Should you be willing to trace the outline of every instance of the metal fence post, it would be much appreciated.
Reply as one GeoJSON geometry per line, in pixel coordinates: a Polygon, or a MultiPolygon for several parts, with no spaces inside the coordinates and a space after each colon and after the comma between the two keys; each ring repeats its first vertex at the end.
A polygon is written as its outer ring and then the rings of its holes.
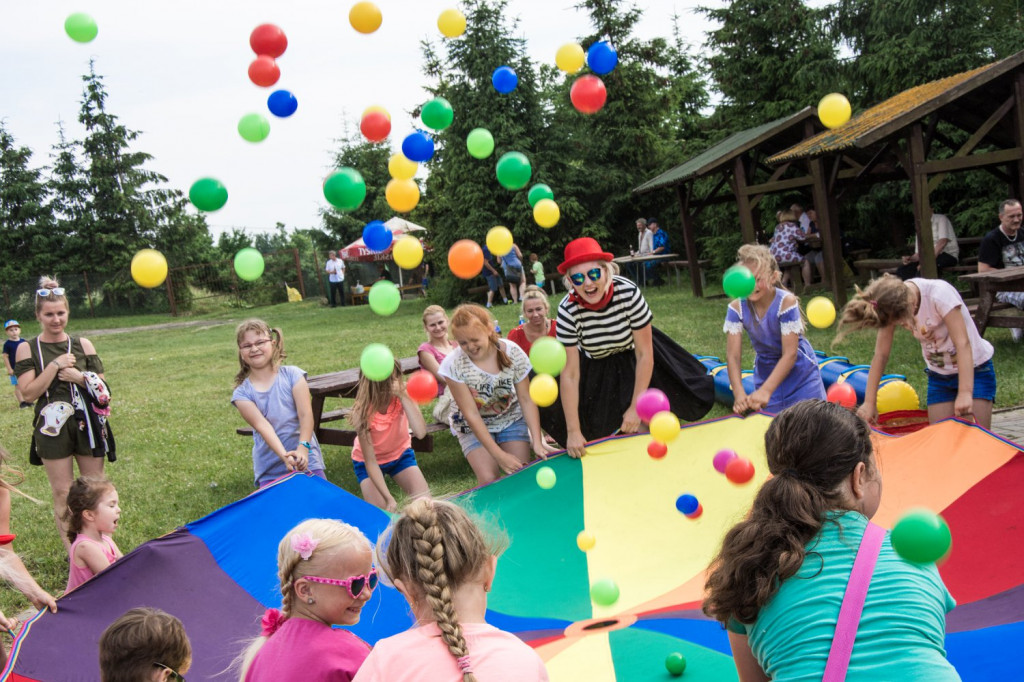
{"type": "Polygon", "coordinates": [[[306,295],[301,269],[301,264],[298,249],[296,248],[292,248],[297,277],[300,294],[304,300],[306,295]]]}
{"type": "Polygon", "coordinates": [[[85,287],[87,300],[89,304],[90,310],[90,317],[95,318],[94,306],[93,305],[91,293],[86,272],[82,272],[85,287]]]}
{"type": "Polygon", "coordinates": [[[165,280],[165,285],[167,292],[168,299],[171,315],[175,317],[177,316],[176,303],[173,291],[172,281],[173,277],[173,272],[170,272],[165,280]]]}
{"type": "Polygon", "coordinates": [[[321,298],[327,299],[327,293],[325,289],[323,280],[319,266],[317,251],[314,248],[313,252],[314,266],[314,270],[321,294],[321,298]]]}

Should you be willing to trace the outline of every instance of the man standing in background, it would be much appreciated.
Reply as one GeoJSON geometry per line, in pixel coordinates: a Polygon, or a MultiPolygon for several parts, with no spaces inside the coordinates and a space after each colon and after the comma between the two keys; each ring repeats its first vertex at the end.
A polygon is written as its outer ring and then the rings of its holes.
{"type": "Polygon", "coordinates": [[[337,256],[337,251],[331,250],[329,253],[329,258],[325,266],[325,270],[328,275],[330,297],[330,307],[336,307],[336,296],[340,298],[340,302],[341,306],[345,306],[345,299],[343,285],[345,270],[344,262],[337,256]]]}

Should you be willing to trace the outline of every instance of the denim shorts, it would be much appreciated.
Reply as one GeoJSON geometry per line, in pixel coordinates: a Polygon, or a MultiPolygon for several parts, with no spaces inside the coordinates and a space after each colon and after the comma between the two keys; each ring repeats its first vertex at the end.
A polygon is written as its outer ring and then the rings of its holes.
{"type": "MultiPolygon", "coordinates": [[[[417,466],[414,450],[410,448],[402,452],[399,458],[390,462],[380,465],[381,473],[393,478],[398,474],[408,468],[417,466]]],[[[360,483],[369,477],[364,462],[353,460],[353,468],[358,482],[360,483]]]]}
{"type": "MultiPolygon", "coordinates": [[[[959,388],[959,373],[944,375],[925,369],[928,376],[928,387],[927,404],[930,405],[955,401],[959,388]]],[[[991,359],[974,368],[973,399],[978,400],[994,401],[996,393],[996,377],[991,359]]]]}
{"type": "Polygon", "coordinates": [[[503,283],[502,276],[495,274],[486,274],[485,278],[489,287],[490,291],[495,292],[499,291],[503,283]]]}
{"type": "MultiPolygon", "coordinates": [[[[530,435],[525,418],[521,418],[507,427],[503,430],[498,432],[491,432],[490,434],[497,444],[516,441],[530,442],[530,435]]],[[[483,446],[473,433],[464,434],[458,433],[457,438],[464,454],[468,453],[483,446]]]]}

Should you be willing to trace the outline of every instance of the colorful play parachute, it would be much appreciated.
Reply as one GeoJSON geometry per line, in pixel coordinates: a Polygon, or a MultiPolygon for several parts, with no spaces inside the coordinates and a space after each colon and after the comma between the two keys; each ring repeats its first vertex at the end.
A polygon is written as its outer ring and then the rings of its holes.
{"type": "MultiPolygon", "coordinates": [[[[755,414],[745,419],[733,417],[686,426],[662,460],[646,455],[647,435],[612,438],[591,446],[582,461],[559,456],[544,463],[557,474],[553,488],[539,488],[533,468],[456,498],[460,503],[503,526],[511,537],[511,548],[502,555],[489,603],[489,622],[518,634],[541,654],[553,680],[667,680],[664,662],[668,653],[681,652],[687,659],[686,680],[736,680],[725,631],[699,612],[705,569],[726,529],[743,516],[767,472],[762,439],[771,418],[755,414]],[[755,477],[748,485],[733,485],[711,465],[715,453],[727,447],[754,462],[755,477]],[[621,595],[608,606],[591,602],[590,585],[605,578],[615,582],[621,595]],[[683,492],[697,496],[704,513],[691,520],[677,510],[676,501],[683,492]],[[594,546],[585,553],[576,546],[577,536],[584,529],[594,537],[594,546]]],[[[196,651],[192,679],[212,679],[228,665],[257,627],[263,608],[279,605],[274,560],[276,541],[296,522],[309,516],[336,516],[361,526],[372,540],[387,520],[383,513],[321,480],[295,475],[173,533],[144,545],[60,602],[58,614],[37,615],[21,632],[2,680],[98,680],[92,669],[99,633],[119,614],[135,605],[156,605],[183,619],[196,651]]],[[[1024,679],[1024,659],[1012,652],[1024,636],[1024,591],[1020,558],[1024,548],[1024,458],[1013,445],[980,428],[949,420],[901,438],[877,435],[878,456],[884,480],[882,505],[874,520],[887,528],[909,507],[924,506],[942,513],[954,533],[952,555],[939,569],[959,605],[948,617],[947,652],[965,681],[1024,679]]],[[[367,605],[356,633],[370,641],[406,628],[411,623],[399,594],[382,586],[367,605]]]]}

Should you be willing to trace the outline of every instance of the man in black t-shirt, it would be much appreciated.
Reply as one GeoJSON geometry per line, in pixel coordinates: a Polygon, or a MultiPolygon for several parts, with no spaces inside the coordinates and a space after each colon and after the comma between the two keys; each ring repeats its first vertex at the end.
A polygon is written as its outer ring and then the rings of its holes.
{"type": "MultiPolygon", "coordinates": [[[[999,215],[1000,225],[985,235],[979,247],[979,256],[978,271],[981,272],[1024,265],[1024,243],[1020,230],[1024,213],[1020,200],[1008,199],[1000,204],[999,215]]],[[[996,299],[1009,304],[1024,310],[1024,292],[999,292],[996,299]]],[[[1015,328],[1011,330],[1014,341],[1021,341],[1024,336],[1023,330],[1015,328]]]]}

